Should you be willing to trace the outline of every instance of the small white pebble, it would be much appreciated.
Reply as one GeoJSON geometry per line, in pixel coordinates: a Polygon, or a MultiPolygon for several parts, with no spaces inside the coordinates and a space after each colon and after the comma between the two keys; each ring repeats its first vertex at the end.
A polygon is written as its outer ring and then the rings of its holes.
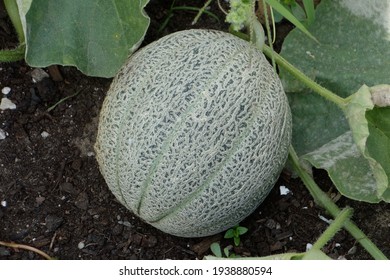
{"type": "Polygon", "coordinates": [[[49,133],[45,131],[44,130],[41,134],[42,138],[47,138],[49,135],[49,133]]]}
{"type": "Polygon", "coordinates": [[[87,156],[90,157],[95,156],[95,153],[91,151],[89,152],[87,152],[87,156]]]}
{"type": "Polygon", "coordinates": [[[80,250],[84,248],[85,247],[85,243],[82,241],[78,243],[78,249],[80,249],[80,250]]]}
{"type": "Polygon", "coordinates": [[[1,89],[3,90],[1,92],[5,95],[9,94],[11,92],[11,88],[9,87],[5,87],[1,89]]]}
{"type": "Polygon", "coordinates": [[[0,110],[4,110],[9,109],[13,110],[16,109],[16,106],[12,101],[5,97],[4,96],[1,100],[0,106],[0,110]]]}
{"type": "Polygon", "coordinates": [[[6,132],[0,128],[0,140],[2,140],[6,138],[7,136],[7,132],[6,132]]]}
{"type": "Polygon", "coordinates": [[[280,186],[280,195],[286,195],[292,192],[285,186],[280,186]]]}
{"type": "Polygon", "coordinates": [[[341,247],[341,244],[340,243],[336,243],[335,246],[336,247],[341,247]]]}
{"type": "Polygon", "coordinates": [[[311,243],[307,243],[306,246],[306,251],[309,251],[312,247],[313,245],[311,243]]]}
{"type": "Polygon", "coordinates": [[[1,206],[3,207],[7,207],[7,201],[3,200],[1,202],[1,206]]]}

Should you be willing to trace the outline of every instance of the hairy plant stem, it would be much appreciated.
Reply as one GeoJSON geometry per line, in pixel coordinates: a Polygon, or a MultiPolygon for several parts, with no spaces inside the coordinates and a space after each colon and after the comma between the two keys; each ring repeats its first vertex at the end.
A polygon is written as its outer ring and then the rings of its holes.
{"type": "Polygon", "coordinates": [[[18,37],[19,46],[14,49],[8,50],[0,50],[0,62],[9,62],[18,61],[24,59],[25,51],[25,40],[23,28],[19,13],[17,4],[15,0],[4,0],[4,4],[7,11],[9,17],[14,27],[18,37]]]}
{"type": "Polygon", "coordinates": [[[331,91],[323,87],[308,77],[302,72],[291,64],[276,52],[272,50],[269,46],[265,45],[264,44],[263,51],[268,57],[273,57],[278,65],[282,67],[316,93],[323,97],[327,100],[332,102],[338,106],[339,108],[344,109],[347,102],[345,98],[340,97],[331,91]]]}
{"type": "MultiPolygon", "coordinates": [[[[300,81],[315,92],[329,101],[334,103],[343,110],[347,102],[347,100],[339,96],[327,89],[323,87],[308,77],[302,72],[291,64],[276,52],[273,49],[271,44],[271,47],[261,42],[254,41],[255,44],[263,51],[265,55],[269,57],[274,64],[274,61],[280,66],[284,68],[300,81]]],[[[259,34],[264,33],[263,27],[258,21],[257,19],[251,19],[247,25],[252,27],[255,37],[259,34]]]]}
{"type": "MultiPolygon", "coordinates": [[[[290,145],[289,155],[289,159],[293,167],[315,200],[317,204],[326,209],[333,217],[337,217],[341,211],[338,207],[318,186],[314,180],[302,167],[299,162],[299,159],[293,147],[290,145]]],[[[387,260],[387,258],[380,250],[350,219],[347,219],[344,224],[344,228],[349,232],[374,259],[381,260],[387,260]]]]}
{"type": "Polygon", "coordinates": [[[9,62],[18,61],[24,59],[25,51],[25,46],[23,45],[21,45],[17,47],[18,48],[7,50],[0,50],[0,62],[9,62]]]}
{"type": "Polygon", "coordinates": [[[348,207],[344,209],[336,216],[335,220],[327,227],[327,228],[321,235],[315,243],[313,244],[312,249],[319,250],[321,250],[335,235],[338,231],[342,229],[346,221],[350,220],[349,219],[352,215],[352,209],[348,207]]]}
{"type": "Polygon", "coordinates": [[[15,0],[4,0],[4,4],[7,11],[9,17],[16,31],[20,45],[22,45],[25,43],[25,39],[24,35],[23,26],[20,18],[19,11],[17,4],[15,0]]]}
{"type": "MultiPolygon", "coordinates": [[[[263,7],[265,23],[266,28],[267,32],[268,42],[269,46],[273,51],[273,41],[270,27],[268,16],[268,9],[265,0],[261,0],[263,7]]],[[[276,71],[275,57],[272,55],[271,56],[272,65],[275,71],[276,71]]],[[[259,21],[257,20],[256,20],[257,22],[259,21]]]]}

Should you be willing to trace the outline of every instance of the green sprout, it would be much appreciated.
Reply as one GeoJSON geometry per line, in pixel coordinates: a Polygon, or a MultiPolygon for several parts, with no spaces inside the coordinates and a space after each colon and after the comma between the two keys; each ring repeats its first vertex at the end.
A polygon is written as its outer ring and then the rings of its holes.
{"type": "Polygon", "coordinates": [[[222,253],[222,249],[219,243],[217,242],[215,242],[210,245],[210,249],[214,256],[218,258],[236,258],[236,256],[235,254],[230,252],[230,251],[233,247],[231,244],[223,249],[223,255],[222,253]]]}
{"type": "Polygon", "coordinates": [[[233,238],[235,246],[238,246],[240,243],[240,236],[244,234],[248,231],[248,228],[237,225],[232,228],[226,231],[224,238],[227,239],[233,238]]]}

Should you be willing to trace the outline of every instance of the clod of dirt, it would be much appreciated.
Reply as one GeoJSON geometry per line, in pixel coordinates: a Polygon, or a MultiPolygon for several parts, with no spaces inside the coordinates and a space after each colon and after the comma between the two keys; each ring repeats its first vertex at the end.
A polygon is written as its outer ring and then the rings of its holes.
{"type": "Polygon", "coordinates": [[[76,194],[78,192],[76,188],[72,184],[68,182],[63,182],[65,183],[60,184],[59,188],[60,190],[70,194],[76,194]]]}
{"type": "Polygon", "coordinates": [[[46,216],[45,221],[46,228],[47,228],[49,232],[50,232],[54,231],[60,227],[63,222],[63,218],[55,215],[50,214],[46,216]]]}
{"type": "Polygon", "coordinates": [[[83,210],[87,210],[89,205],[89,200],[88,196],[86,192],[81,192],[76,199],[75,204],[76,207],[83,210]]]}

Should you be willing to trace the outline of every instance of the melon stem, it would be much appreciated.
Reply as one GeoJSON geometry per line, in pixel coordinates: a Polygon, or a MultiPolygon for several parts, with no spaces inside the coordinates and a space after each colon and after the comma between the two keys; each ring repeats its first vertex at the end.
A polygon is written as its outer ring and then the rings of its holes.
{"type": "Polygon", "coordinates": [[[323,87],[317,83],[307,76],[302,72],[291,64],[285,59],[276,52],[273,49],[264,44],[263,49],[264,54],[269,57],[273,57],[278,65],[282,67],[286,70],[296,78],[303,83],[309,88],[327,100],[337,105],[339,108],[344,109],[348,101],[344,98],[341,97],[329,90],[323,87]]]}
{"type": "Polygon", "coordinates": [[[9,17],[14,27],[18,37],[19,46],[14,49],[8,50],[0,50],[0,62],[9,62],[18,61],[23,59],[25,54],[25,38],[22,23],[19,14],[19,10],[17,4],[15,0],[4,0],[4,4],[9,17]]]}
{"type": "MultiPolygon", "coordinates": [[[[341,211],[338,206],[334,203],[328,195],[321,190],[314,180],[304,169],[300,164],[299,159],[293,147],[290,145],[289,155],[289,159],[295,172],[296,172],[301,179],[312,196],[317,204],[324,208],[335,218],[339,215],[341,211]]],[[[374,259],[381,260],[387,260],[387,257],[383,253],[350,219],[346,219],[344,223],[344,227],[360,244],[374,259]]]]}
{"type": "Polygon", "coordinates": [[[352,215],[352,209],[348,207],[347,207],[341,211],[340,212],[321,235],[317,240],[312,246],[311,250],[320,250],[335,236],[338,231],[342,229],[346,221],[350,220],[349,219],[352,215]]]}
{"type": "MultiPolygon", "coordinates": [[[[265,38],[264,31],[263,27],[257,19],[252,20],[248,21],[247,26],[250,31],[250,41],[256,45],[267,57],[271,59],[273,64],[275,62],[286,70],[301,82],[318,94],[327,100],[335,104],[340,108],[344,110],[348,102],[348,100],[339,96],[333,92],[323,87],[314,81],[297,68],[291,64],[285,59],[275,51],[273,50],[272,46],[273,45],[269,46],[264,43],[265,38]]],[[[230,28],[230,32],[239,37],[245,40],[248,40],[247,35],[241,33],[236,31],[234,33],[230,28]]]]}
{"type": "Polygon", "coordinates": [[[25,44],[25,39],[22,22],[19,13],[19,9],[16,0],[4,0],[4,4],[7,11],[9,17],[14,27],[18,37],[19,43],[21,45],[25,44]]]}

